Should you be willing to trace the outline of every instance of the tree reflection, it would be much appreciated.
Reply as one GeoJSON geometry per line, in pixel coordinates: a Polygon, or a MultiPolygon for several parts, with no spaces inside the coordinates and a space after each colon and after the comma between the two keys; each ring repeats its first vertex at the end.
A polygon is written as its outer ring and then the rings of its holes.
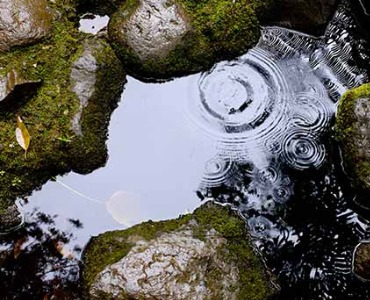
{"type": "MultiPolygon", "coordinates": [[[[67,250],[67,245],[73,237],[72,232],[59,231],[56,227],[55,220],[57,216],[53,216],[40,212],[35,210],[26,216],[24,226],[11,234],[0,238],[0,291],[1,299],[75,299],[79,299],[79,270],[77,254],[78,256],[82,249],[78,246],[71,250],[67,250]]],[[[67,219],[74,229],[82,228],[82,224],[79,220],[71,219],[67,219]]]]}

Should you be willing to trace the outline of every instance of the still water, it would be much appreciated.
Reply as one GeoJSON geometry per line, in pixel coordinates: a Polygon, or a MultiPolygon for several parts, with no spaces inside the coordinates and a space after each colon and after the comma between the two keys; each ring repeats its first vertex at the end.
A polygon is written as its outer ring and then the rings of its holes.
{"type": "Polygon", "coordinates": [[[369,79],[363,65],[369,60],[366,41],[359,36],[356,22],[346,5],[341,5],[323,37],[313,37],[297,32],[274,27],[263,28],[260,43],[244,55],[232,61],[218,63],[210,71],[159,84],[148,84],[129,77],[119,106],[112,116],[108,138],[109,159],[105,167],[85,176],[72,173],[48,183],[39,191],[35,191],[28,201],[19,203],[25,215],[25,228],[3,242],[2,250],[10,249],[10,240],[19,245],[19,258],[2,266],[1,278],[13,292],[13,299],[23,299],[33,289],[35,295],[63,293],[74,300],[78,292],[78,260],[81,250],[91,235],[115,229],[123,229],[146,220],[168,219],[193,210],[207,199],[230,205],[237,210],[249,226],[254,243],[263,253],[267,264],[280,279],[282,287],[281,299],[369,299],[370,286],[357,278],[351,273],[352,252],[359,241],[370,238],[370,223],[359,215],[353,201],[355,194],[348,186],[342,169],[339,149],[330,133],[340,96],[349,88],[357,86],[369,79]],[[28,276],[21,276],[30,264],[35,272],[28,276]]]}

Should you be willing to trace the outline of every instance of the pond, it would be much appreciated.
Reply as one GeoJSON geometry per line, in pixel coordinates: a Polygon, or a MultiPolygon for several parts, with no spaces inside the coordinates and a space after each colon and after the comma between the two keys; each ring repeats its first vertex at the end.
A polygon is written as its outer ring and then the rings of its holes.
{"type": "MultiPolygon", "coordinates": [[[[106,166],[88,175],[69,174],[49,182],[27,199],[18,203],[24,214],[25,227],[4,238],[0,249],[7,251],[12,240],[17,242],[13,260],[2,266],[0,293],[9,299],[35,299],[51,293],[69,299],[78,299],[78,263],[81,251],[91,236],[110,230],[126,228],[144,221],[169,219],[192,211],[204,201],[211,200],[232,206],[248,224],[254,243],[263,253],[267,265],[280,280],[282,289],[279,299],[367,299],[370,295],[370,285],[353,276],[351,263],[353,250],[360,241],[370,239],[370,223],[359,215],[359,211],[366,215],[354,202],[355,192],[350,189],[342,168],[340,152],[331,132],[339,98],[348,88],[355,87],[368,80],[363,61],[369,60],[366,43],[351,12],[342,4],[322,37],[315,37],[276,27],[263,28],[260,43],[244,55],[232,61],[218,63],[210,71],[159,84],[144,83],[129,77],[119,106],[111,118],[108,143],[109,159],[106,166]]],[[[106,19],[99,19],[103,27],[106,19]]]]}

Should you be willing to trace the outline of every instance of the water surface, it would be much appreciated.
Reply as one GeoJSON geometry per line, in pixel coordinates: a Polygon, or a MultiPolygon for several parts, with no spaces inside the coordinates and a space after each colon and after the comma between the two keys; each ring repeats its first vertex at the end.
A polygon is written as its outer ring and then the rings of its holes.
{"type": "MultiPolygon", "coordinates": [[[[314,37],[297,32],[276,27],[263,28],[260,43],[246,54],[232,61],[218,63],[210,71],[178,79],[162,84],[147,84],[129,77],[119,106],[112,116],[108,138],[109,159],[106,166],[86,176],[71,173],[45,185],[42,190],[34,193],[23,206],[28,232],[27,242],[20,243],[23,250],[38,249],[35,245],[48,245],[50,259],[55,256],[65,273],[49,272],[62,282],[76,282],[75,267],[68,267],[69,248],[77,261],[81,249],[90,237],[107,230],[120,229],[151,219],[156,220],[173,218],[200,205],[202,200],[209,199],[232,206],[244,218],[250,229],[254,244],[263,254],[267,264],[281,281],[282,288],[281,299],[365,299],[369,297],[369,286],[351,273],[351,262],[353,250],[357,243],[370,237],[369,222],[359,215],[353,201],[355,194],[349,187],[341,166],[340,152],[330,132],[340,96],[349,88],[355,87],[369,79],[364,68],[369,60],[367,43],[358,33],[357,23],[344,2],[329,25],[324,36],[314,37]],[[65,248],[57,247],[62,242],[65,248]]],[[[52,285],[50,277],[42,277],[39,282],[48,281],[52,285]]],[[[21,236],[13,239],[19,241],[21,236]]]]}

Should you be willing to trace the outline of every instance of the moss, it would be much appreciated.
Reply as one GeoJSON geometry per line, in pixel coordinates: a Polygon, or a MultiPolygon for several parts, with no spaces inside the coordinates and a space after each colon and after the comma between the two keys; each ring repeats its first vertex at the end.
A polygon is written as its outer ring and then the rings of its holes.
{"type": "Polygon", "coordinates": [[[26,101],[21,101],[10,109],[0,112],[0,209],[12,204],[17,197],[24,197],[40,186],[55,175],[66,173],[74,169],[85,173],[105,163],[106,157],[105,141],[108,118],[115,106],[122,87],[124,76],[120,63],[106,42],[98,54],[104,59],[98,72],[97,84],[94,95],[82,116],[83,138],[75,138],[71,126],[71,121],[80,107],[80,103],[76,96],[71,90],[70,74],[74,61],[81,55],[87,35],[78,32],[73,15],[75,8],[69,1],[57,1],[54,8],[59,11],[58,17],[53,20],[51,36],[40,43],[28,47],[18,48],[10,52],[0,55],[1,74],[6,74],[15,68],[22,78],[29,80],[39,80],[43,83],[35,95],[26,101]],[[16,114],[21,116],[31,135],[31,141],[26,160],[23,154],[23,150],[17,143],[15,138],[16,114]],[[106,81],[107,76],[112,79],[106,81]]]}
{"type": "Polygon", "coordinates": [[[355,140],[360,140],[359,133],[354,126],[358,121],[355,114],[355,108],[357,99],[362,98],[369,98],[370,102],[370,83],[369,83],[346,92],[341,99],[339,104],[335,129],[336,138],[341,142],[346,167],[351,175],[351,179],[354,186],[360,189],[369,189],[370,185],[366,183],[370,175],[370,161],[366,160],[366,157],[361,157],[356,146],[355,140]]]}
{"type": "MultiPolygon", "coordinates": [[[[207,203],[198,209],[191,215],[185,215],[178,218],[179,219],[157,222],[147,222],[137,225],[125,230],[108,232],[91,239],[85,249],[83,255],[82,277],[84,289],[86,293],[96,277],[105,267],[118,261],[124,257],[131,249],[134,245],[132,241],[136,236],[148,240],[153,239],[164,233],[174,232],[184,225],[188,224],[190,220],[195,220],[198,225],[198,230],[193,232],[194,237],[202,239],[206,231],[213,229],[217,231],[221,236],[227,239],[227,244],[226,248],[220,247],[217,251],[222,252],[220,257],[225,257],[225,261],[233,261],[237,263],[239,269],[240,277],[239,292],[238,299],[249,299],[253,300],[262,299],[266,299],[277,290],[270,285],[268,276],[267,276],[260,258],[251,247],[250,240],[244,221],[237,217],[235,213],[228,208],[217,205],[211,203],[207,203]]],[[[207,273],[207,284],[208,288],[215,291],[218,290],[219,279],[223,270],[211,269],[207,273]]],[[[199,264],[206,263],[200,261],[199,264]]]]}
{"type": "Polygon", "coordinates": [[[139,4],[139,0],[127,0],[112,17],[109,27],[109,33],[113,47],[127,69],[135,76],[148,79],[164,79],[197,72],[208,69],[217,61],[234,58],[244,53],[258,42],[260,34],[258,20],[265,14],[275,1],[239,0],[234,1],[224,0],[207,0],[203,1],[187,0],[178,0],[177,2],[183,12],[184,18],[190,21],[190,29],[182,38],[175,48],[161,58],[157,57],[143,61],[138,57],[124,40],[119,29],[135,11],[139,4]]]}

